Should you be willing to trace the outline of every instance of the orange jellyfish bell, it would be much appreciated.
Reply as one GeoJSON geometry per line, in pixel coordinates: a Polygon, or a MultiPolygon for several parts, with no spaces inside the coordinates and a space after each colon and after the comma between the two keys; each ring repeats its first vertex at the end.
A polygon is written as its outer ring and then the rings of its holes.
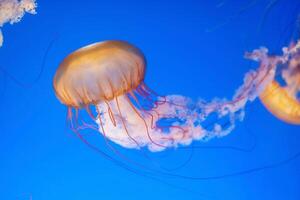
{"type": "Polygon", "coordinates": [[[300,87],[300,55],[297,50],[296,53],[292,55],[289,61],[285,67],[286,68],[281,71],[281,75],[286,85],[282,86],[275,80],[269,83],[260,95],[260,99],[265,107],[274,115],[278,118],[288,123],[300,125],[300,101],[299,97],[300,87]]]}
{"type": "Polygon", "coordinates": [[[60,65],[55,75],[53,82],[55,92],[58,98],[61,102],[69,107],[79,108],[87,106],[91,104],[97,104],[98,102],[111,100],[115,97],[126,93],[136,88],[144,79],[146,61],[141,51],[132,45],[124,41],[105,41],[103,42],[95,43],[79,49],[67,56],[60,65]]]}
{"type": "Polygon", "coordinates": [[[300,105],[299,101],[288,94],[287,90],[286,89],[281,87],[278,82],[274,81],[269,84],[266,88],[260,95],[260,99],[266,108],[274,115],[278,118],[288,123],[295,124],[299,124],[300,126],[300,105]]]}

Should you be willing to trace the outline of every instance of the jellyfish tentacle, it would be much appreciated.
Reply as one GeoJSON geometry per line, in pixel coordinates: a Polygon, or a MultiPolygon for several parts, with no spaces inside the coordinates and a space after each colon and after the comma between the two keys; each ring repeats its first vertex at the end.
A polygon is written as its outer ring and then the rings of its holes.
{"type": "Polygon", "coordinates": [[[4,74],[6,76],[16,84],[21,87],[29,89],[33,87],[41,78],[45,70],[45,67],[47,63],[47,59],[49,55],[49,53],[55,43],[59,37],[58,33],[57,32],[47,46],[45,50],[45,52],[42,58],[39,71],[35,78],[31,81],[29,82],[25,82],[21,81],[16,77],[0,65],[0,72],[4,74]]]}
{"type": "Polygon", "coordinates": [[[156,173],[158,173],[160,172],[152,169],[148,169],[150,168],[146,166],[131,159],[126,156],[119,151],[111,145],[110,144],[106,135],[106,131],[105,131],[103,122],[102,121],[101,117],[99,117],[99,122],[104,138],[106,145],[118,156],[122,159],[123,159],[139,167],[140,167],[145,170],[149,170],[150,172],[155,172],[156,171],[156,173]]]}
{"type": "Polygon", "coordinates": [[[65,121],[70,123],[70,127],[73,128],[74,127],[73,122],[73,118],[72,107],[68,107],[67,110],[67,114],[66,118],[68,119],[65,121]]]}
{"type": "Polygon", "coordinates": [[[92,112],[89,106],[87,105],[85,108],[85,109],[90,117],[91,117],[92,120],[96,121],[96,118],[92,112]]]}
{"type": "Polygon", "coordinates": [[[164,103],[168,103],[168,104],[184,108],[186,108],[186,106],[185,105],[181,105],[177,103],[171,102],[168,100],[166,96],[162,95],[160,95],[149,87],[144,83],[140,83],[142,84],[140,86],[142,91],[147,93],[150,95],[148,96],[153,96],[157,98],[157,100],[155,100],[154,103],[156,106],[163,105],[164,103]],[[162,100],[158,100],[160,98],[164,99],[162,100]]]}
{"type": "Polygon", "coordinates": [[[135,107],[128,97],[126,95],[125,97],[127,100],[129,104],[132,108],[133,110],[138,116],[142,121],[144,123],[146,130],[147,136],[148,138],[151,142],[152,143],[160,147],[166,148],[168,146],[165,146],[161,144],[159,144],[155,141],[154,141],[149,132],[149,128],[147,123],[143,117],[142,117],[140,113],[135,107]]]}
{"type": "MultiPolygon", "coordinates": [[[[171,171],[173,171],[181,168],[185,166],[191,159],[193,153],[191,153],[191,154],[186,161],[182,164],[176,167],[171,169],[172,168],[167,168],[162,166],[158,163],[145,154],[143,150],[142,151],[142,155],[146,157],[145,158],[155,165],[164,170],[171,171]]],[[[121,118],[123,126],[128,137],[135,142],[137,146],[141,149],[141,147],[137,140],[134,139],[129,133],[122,113],[121,110],[119,103],[118,97],[115,98],[119,114],[121,118]]],[[[150,112],[149,114],[151,115],[150,112]]]]}
{"type": "MultiPolygon", "coordinates": [[[[171,129],[169,128],[173,128],[178,129],[182,131],[182,135],[181,139],[183,139],[187,130],[186,130],[182,127],[175,125],[165,125],[167,126],[159,125],[154,123],[154,117],[152,113],[150,112],[154,112],[157,116],[158,120],[160,118],[162,118],[161,114],[157,111],[158,105],[154,103],[157,101],[152,102],[152,100],[145,98],[144,99],[150,102],[150,104],[154,104],[157,105],[150,111],[145,110],[147,109],[142,108],[141,110],[148,115],[150,115],[151,119],[151,126],[153,129],[157,128],[161,130],[161,131],[166,128],[171,129]]],[[[176,118],[176,115],[167,115],[169,116],[164,115],[163,117],[173,118],[176,118]]],[[[170,137],[162,137],[162,139],[167,139],[172,140],[173,143],[174,141],[174,139],[170,137]]],[[[170,103],[167,101],[163,102],[166,103],[170,103]]]]}
{"type": "Polygon", "coordinates": [[[107,111],[109,115],[109,117],[114,127],[118,126],[117,125],[115,118],[110,106],[108,101],[104,101],[107,106],[107,111]]]}
{"type": "MultiPolygon", "coordinates": [[[[139,102],[138,98],[135,97],[134,99],[138,102],[136,102],[139,106],[140,104],[140,110],[145,114],[150,116],[151,120],[150,119],[151,123],[150,122],[151,126],[151,129],[158,129],[162,131],[163,129],[163,127],[162,126],[158,126],[158,125],[154,123],[154,117],[151,113],[151,111],[156,111],[155,113],[157,114],[157,118],[160,118],[161,117],[159,113],[154,109],[153,109],[150,111],[145,110],[141,104],[139,102]]],[[[165,140],[173,141],[171,142],[174,143],[174,139],[170,137],[164,136],[160,136],[160,139],[165,140]]],[[[168,146],[162,145],[163,147],[167,147],[168,146]]],[[[134,93],[133,95],[135,96],[134,93]]],[[[158,106],[157,104],[156,107],[158,106]]],[[[167,126],[166,127],[167,129],[167,126]]]]}
{"type": "Polygon", "coordinates": [[[124,119],[123,115],[120,108],[118,97],[115,98],[115,99],[117,106],[118,112],[120,116],[123,126],[128,137],[136,144],[138,148],[142,148],[141,147],[138,141],[132,137],[129,133],[126,125],[124,119]]]}
{"type": "Polygon", "coordinates": [[[128,171],[138,175],[144,175],[140,173],[137,170],[132,168],[120,161],[115,159],[108,154],[101,150],[97,147],[93,145],[81,135],[77,128],[71,127],[72,132],[74,132],[77,137],[86,145],[93,150],[100,154],[107,159],[111,161],[117,165],[123,168],[124,169],[128,170],[128,171]]]}

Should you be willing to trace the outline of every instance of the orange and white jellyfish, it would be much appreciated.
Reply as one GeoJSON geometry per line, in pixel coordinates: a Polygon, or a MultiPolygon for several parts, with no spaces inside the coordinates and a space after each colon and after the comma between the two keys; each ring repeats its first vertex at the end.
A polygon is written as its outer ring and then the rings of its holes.
{"type": "MultiPolygon", "coordinates": [[[[57,96],[61,102],[69,107],[69,119],[73,120],[72,107],[77,113],[79,108],[85,108],[93,116],[89,106],[93,105],[99,115],[97,117],[91,116],[99,126],[99,131],[107,138],[127,148],[138,148],[146,146],[153,150],[161,149],[179,143],[184,143],[188,142],[195,137],[201,137],[201,130],[191,130],[189,125],[190,121],[186,121],[179,126],[174,124],[172,126],[164,127],[154,124],[160,119],[170,117],[179,117],[186,114],[182,108],[181,114],[179,108],[185,106],[187,99],[179,98],[177,103],[184,105],[177,105],[173,102],[167,102],[166,98],[160,97],[148,88],[144,82],[144,78],[146,67],[146,61],[141,51],[129,43],[121,41],[106,41],[87,46],[76,51],[68,56],[61,64],[54,78],[54,88],[57,96]],[[172,130],[170,134],[165,134],[164,129],[172,130]],[[189,136],[187,134],[185,129],[189,129],[189,136]]],[[[72,122],[73,129],[75,127],[74,122],[72,122]]]]}
{"type": "MultiPolygon", "coordinates": [[[[71,123],[71,129],[76,130],[82,128],[78,122],[78,109],[85,108],[95,122],[96,128],[105,138],[126,148],[139,149],[146,146],[151,151],[160,151],[170,147],[176,147],[180,145],[189,145],[195,140],[205,140],[215,137],[225,136],[234,129],[236,121],[242,120],[244,116],[244,109],[247,103],[255,100],[274,79],[277,65],[288,62],[293,55],[298,54],[300,43],[293,48],[286,49],[283,56],[268,56],[267,49],[262,48],[246,54],[247,58],[260,62],[259,69],[250,71],[245,75],[244,82],[235,93],[231,100],[221,99],[215,99],[210,102],[201,101],[193,102],[190,98],[178,95],[159,96],[145,84],[146,60],[142,52],[136,47],[124,41],[106,41],[86,46],[77,50],[66,57],[60,65],[55,75],[53,83],[56,95],[60,101],[68,107],[68,118],[71,123]],[[224,125],[216,120],[208,127],[204,125],[212,114],[216,114],[218,120],[225,118],[229,122],[224,125]],[[93,114],[93,109],[97,114],[93,114]]],[[[92,126],[84,124],[85,128],[92,126]]]]}

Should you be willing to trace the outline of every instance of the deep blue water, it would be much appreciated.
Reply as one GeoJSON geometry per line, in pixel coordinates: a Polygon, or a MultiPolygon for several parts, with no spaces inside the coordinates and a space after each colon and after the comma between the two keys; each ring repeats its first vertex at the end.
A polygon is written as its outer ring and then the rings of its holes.
{"type": "MultiPolygon", "coordinates": [[[[231,97],[236,89],[242,82],[244,74],[250,69],[255,69],[257,64],[244,59],[243,53],[262,46],[268,47],[271,53],[280,53],[282,46],[288,45],[292,38],[297,38],[299,29],[297,19],[300,13],[300,2],[296,0],[202,1],[189,0],[183,1],[105,1],[97,0],[75,1],[52,1],[38,0],[37,15],[26,15],[20,23],[13,25],[5,25],[3,29],[4,45],[0,50],[0,65],[7,73],[0,73],[0,135],[0,199],[6,200],[15,199],[52,200],[147,199],[169,199],[246,200],[277,199],[296,200],[300,199],[300,158],[293,158],[300,150],[300,127],[283,123],[271,115],[257,100],[246,108],[246,118],[229,136],[207,142],[195,142],[199,146],[208,146],[191,150],[170,151],[152,156],[163,165],[174,169],[188,158],[192,157],[185,167],[171,172],[196,177],[204,177],[217,176],[270,165],[270,168],[250,173],[212,180],[196,180],[166,177],[159,175],[151,178],[142,172],[135,174],[115,164],[89,148],[71,133],[66,124],[66,108],[56,99],[52,86],[52,78],[60,62],[67,54],[80,47],[94,42],[111,39],[127,40],[142,49],[147,58],[148,65],[146,77],[146,82],[152,89],[161,94],[179,94],[191,97],[195,100],[201,97],[208,100],[217,97],[231,97]],[[292,158],[289,163],[280,162],[292,158]]],[[[118,158],[108,149],[100,138],[97,146],[118,158]]],[[[120,149],[139,162],[140,157],[134,152],[120,149]]]]}

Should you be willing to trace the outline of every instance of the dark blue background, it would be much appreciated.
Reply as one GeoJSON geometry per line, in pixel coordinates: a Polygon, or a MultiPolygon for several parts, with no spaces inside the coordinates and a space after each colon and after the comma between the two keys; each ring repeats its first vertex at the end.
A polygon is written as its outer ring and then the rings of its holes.
{"type": "MultiPolygon", "coordinates": [[[[55,97],[52,86],[52,78],[59,63],[67,54],[80,47],[95,42],[110,39],[120,39],[129,41],[141,48],[147,57],[148,64],[146,83],[157,92],[163,94],[179,94],[191,97],[196,100],[200,97],[208,100],[217,97],[231,97],[236,89],[242,82],[244,74],[251,68],[256,68],[257,64],[243,59],[243,53],[263,45],[269,47],[271,53],[280,53],[282,47],[297,37],[297,17],[299,13],[299,1],[295,0],[223,1],[219,0],[205,1],[186,0],[182,1],[103,1],[99,0],[71,1],[52,1],[38,0],[37,16],[26,15],[21,22],[12,26],[4,25],[4,45],[0,50],[0,66],[8,72],[0,74],[0,199],[29,199],[31,194],[34,200],[54,200],[145,199],[213,199],[244,200],[277,199],[300,200],[300,160],[296,159],[286,164],[254,173],[215,180],[198,181],[159,177],[160,181],[131,173],[118,166],[87,147],[73,135],[66,125],[66,109],[55,97]],[[43,67],[44,71],[38,81],[34,81],[43,67]],[[23,83],[17,83],[10,78],[8,73],[23,83]]],[[[204,177],[229,173],[271,164],[287,159],[299,151],[300,131],[299,126],[288,125],[276,119],[257,100],[248,106],[245,120],[227,137],[212,140],[207,143],[197,142],[196,145],[212,147],[195,149],[192,159],[185,168],[175,171],[175,173],[204,177]],[[231,149],[227,146],[245,148],[248,152],[231,149]]],[[[184,161],[190,154],[190,150],[167,152],[157,159],[164,163],[164,156],[171,166],[184,161]]],[[[108,149],[100,139],[98,146],[102,149],[108,149]]]]}

